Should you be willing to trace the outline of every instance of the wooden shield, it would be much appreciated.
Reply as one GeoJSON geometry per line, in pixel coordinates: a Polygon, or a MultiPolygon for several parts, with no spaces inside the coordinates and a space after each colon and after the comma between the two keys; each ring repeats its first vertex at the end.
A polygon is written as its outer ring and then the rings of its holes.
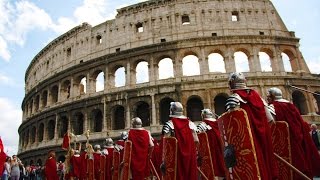
{"type": "MultiPolygon", "coordinates": [[[[201,161],[200,169],[208,179],[214,179],[215,177],[213,166],[211,153],[208,140],[207,133],[203,132],[198,134],[199,141],[200,143],[199,148],[199,152],[198,152],[202,162],[201,161]]],[[[220,147],[215,147],[218,148],[222,148],[220,147]]]]}
{"type": "Polygon", "coordinates": [[[102,154],[101,153],[100,160],[100,168],[99,173],[100,171],[99,175],[99,179],[101,180],[105,180],[105,170],[106,160],[106,156],[102,154]]]}
{"type": "Polygon", "coordinates": [[[164,164],[165,164],[165,172],[162,176],[162,179],[165,180],[176,180],[177,162],[177,144],[178,142],[176,138],[172,137],[164,137],[163,140],[163,156],[162,156],[164,164]]]}
{"type": "Polygon", "coordinates": [[[94,180],[94,175],[95,177],[94,170],[94,159],[92,158],[88,158],[88,156],[89,156],[91,155],[87,155],[87,175],[88,180],[94,180]]]}
{"type": "MultiPolygon", "coordinates": [[[[276,121],[276,123],[271,125],[272,138],[273,148],[275,153],[277,154],[289,163],[292,164],[291,151],[290,137],[289,126],[287,122],[283,121],[276,121]]],[[[279,172],[279,180],[292,180],[293,178],[293,173],[291,169],[283,163],[279,161],[276,162],[278,162],[279,172]]]]}
{"type": "Polygon", "coordinates": [[[120,152],[116,151],[114,151],[113,154],[113,163],[112,161],[113,170],[112,179],[115,180],[119,180],[119,173],[120,157],[120,152]]]}
{"type": "Polygon", "coordinates": [[[228,170],[226,171],[227,179],[237,179],[256,180],[260,178],[260,174],[253,140],[251,130],[250,124],[248,119],[247,114],[243,109],[240,108],[235,110],[224,113],[218,120],[219,128],[224,145],[224,152],[225,164],[228,170]]]}
{"type": "Polygon", "coordinates": [[[129,180],[130,176],[129,178],[130,172],[131,157],[132,147],[132,141],[128,140],[125,143],[124,150],[123,161],[123,165],[121,175],[121,180],[129,180]]]}

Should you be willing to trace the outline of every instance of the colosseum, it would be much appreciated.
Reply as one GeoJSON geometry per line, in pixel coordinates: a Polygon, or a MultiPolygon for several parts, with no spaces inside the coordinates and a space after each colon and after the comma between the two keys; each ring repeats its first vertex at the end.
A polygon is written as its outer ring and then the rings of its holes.
{"type": "Polygon", "coordinates": [[[224,105],[229,93],[227,79],[230,72],[244,71],[250,87],[254,88],[266,99],[266,89],[275,86],[281,88],[285,98],[291,100],[298,108],[306,121],[320,123],[319,109],[320,99],[316,94],[320,92],[320,76],[311,73],[299,49],[299,41],[294,32],[288,30],[272,3],[268,0],[150,0],[118,9],[116,17],[93,27],[87,23],[77,26],[53,40],[34,57],[26,71],[25,78],[25,96],[22,103],[23,119],[18,131],[20,137],[18,155],[26,165],[35,163],[44,164],[48,149],[55,149],[61,161],[65,153],[61,148],[62,138],[67,131],[79,135],[78,142],[86,142],[84,132],[90,129],[90,144],[102,144],[106,137],[118,138],[122,130],[130,128],[131,119],[137,116],[142,119],[144,127],[156,136],[160,134],[163,123],[168,120],[170,101],[180,101],[184,106],[184,113],[193,121],[201,120],[200,109],[209,108],[219,115],[225,111],[224,105]],[[267,60],[261,59],[262,55],[267,56],[267,60]]]}

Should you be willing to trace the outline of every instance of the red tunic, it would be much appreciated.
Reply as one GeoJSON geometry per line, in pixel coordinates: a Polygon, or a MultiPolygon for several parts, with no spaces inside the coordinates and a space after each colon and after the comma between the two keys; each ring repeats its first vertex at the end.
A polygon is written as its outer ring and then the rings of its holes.
{"type": "Polygon", "coordinates": [[[160,166],[162,162],[162,150],[160,145],[156,139],[153,139],[154,146],[152,154],[151,161],[152,161],[157,172],[160,177],[161,175],[161,173],[160,166]]]}
{"type": "Polygon", "coordinates": [[[277,165],[275,161],[275,157],[273,155],[273,149],[271,136],[271,132],[266,115],[265,108],[260,96],[257,92],[251,89],[252,90],[234,90],[234,93],[237,93],[243,100],[248,103],[242,103],[241,101],[240,107],[244,109],[247,113],[250,124],[257,157],[260,174],[262,180],[267,180],[276,179],[278,176],[278,170],[277,165]]]}
{"type": "Polygon", "coordinates": [[[94,170],[95,178],[96,180],[100,179],[100,159],[101,153],[93,153],[94,159],[94,170]]]}
{"type": "Polygon", "coordinates": [[[111,148],[112,147],[108,148],[110,147],[107,148],[108,154],[109,155],[106,155],[105,173],[105,179],[107,180],[111,180],[112,178],[112,170],[113,154],[114,149],[113,147],[111,148]]]}
{"type": "Polygon", "coordinates": [[[76,155],[72,156],[70,161],[72,168],[71,173],[70,171],[70,176],[73,177],[75,177],[80,178],[81,166],[81,160],[82,160],[80,156],[74,156],[76,155]]]}
{"type": "Polygon", "coordinates": [[[149,176],[149,170],[150,170],[148,161],[149,161],[148,155],[149,149],[149,142],[150,138],[149,134],[146,130],[136,129],[130,129],[129,132],[128,140],[132,140],[132,147],[131,162],[130,169],[131,167],[132,179],[135,180],[142,180],[145,178],[149,176]]]}
{"type": "Polygon", "coordinates": [[[57,171],[56,160],[54,158],[50,157],[51,158],[48,158],[45,164],[45,176],[47,180],[56,180],[60,179],[58,177],[57,171]]]}
{"type": "Polygon", "coordinates": [[[86,152],[82,152],[80,156],[81,158],[81,165],[80,170],[81,168],[80,174],[80,178],[78,179],[83,180],[87,178],[87,165],[86,152]]]}
{"type": "MultiPolygon", "coordinates": [[[[273,104],[275,109],[276,115],[276,121],[286,121],[289,125],[290,137],[292,164],[303,173],[307,175],[311,180],[315,175],[320,176],[320,157],[318,152],[310,136],[309,131],[309,126],[302,118],[298,110],[292,103],[286,102],[281,102],[275,101],[271,104],[273,104]]],[[[294,179],[300,178],[299,174],[294,174],[294,179]]]]}
{"type": "Polygon", "coordinates": [[[209,125],[212,129],[207,131],[206,132],[208,136],[209,145],[211,153],[213,166],[215,175],[221,177],[225,177],[225,173],[224,166],[225,166],[224,161],[222,148],[222,144],[220,132],[218,126],[218,122],[216,121],[204,120],[205,123],[209,125]]]}
{"type": "Polygon", "coordinates": [[[174,128],[175,137],[176,137],[178,141],[177,160],[177,169],[176,180],[187,180],[185,179],[196,180],[197,178],[197,167],[196,152],[196,148],[192,133],[192,131],[189,126],[189,121],[186,117],[185,119],[179,118],[171,118],[172,122],[173,122],[174,128]]]}
{"type": "Polygon", "coordinates": [[[123,147],[122,151],[121,149],[120,152],[120,161],[123,161],[123,159],[124,147],[125,141],[123,140],[120,140],[116,141],[116,143],[117,144],[123,147]]]}

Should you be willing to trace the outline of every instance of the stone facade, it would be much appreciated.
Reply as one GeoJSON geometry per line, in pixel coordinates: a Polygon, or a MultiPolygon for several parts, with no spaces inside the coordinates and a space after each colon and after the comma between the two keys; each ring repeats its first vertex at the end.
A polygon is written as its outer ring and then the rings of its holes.
{"type": "MultiPolygon", "coordinates": [[[[311,74],[299,49],[299,39],[295,37],[294,32],[288,31],[270,0],[252,0],[248,1],[230,0],[152,0],[119,9],[116,18],[93,27],[86,23],[76,27],[52,41],[37,54],[28,67],[25,77],[26,94],[22,104],[23,120],[19,128],[19,156],[25,164],[44,163],[46,153],[50,149],[55,149],[61,157],[64,153],[60,147],[64,133],[68,131],[81,135],[88,129],[91,131],[90,143],[102,143],[106,137],[118,138],[121,131],[130,127],[130,119],[138,115],[143,121],[143,125],[155,135],[159,134],[163,124],[168,118],[170,101],[180,101],[185,106],[184,113],[194,121],[200,121],[200,109],[209,108],[219,114],[224,113],[224,103],[229,94],[227,80],[229,73],[237,70],[235,52],[241,52],[246,55],[249,70],[246,74],[249,86],[256,89],[265,98],[267,89],[274,86],[281,88],[285,98],[294,102],[307,122],[320,122],[319,111],[320,97],[292,88],[288,84],[314,92],[320,92],[320,76],[311,74]],[[196,57],[200,73],[192,76],[185,75],[183,68],[185,57],[190,56],[196,57]],[[208,64],[210,54],[219,54],[223,59],[224,72],[211,71],[208,64]],[[148,70],[147,81],[137,84],[137,66],[144,61],[148,70]],[[271,71],[262,71],[259,52],[265,52],[270,58],[271,71]],[[163,69],[161,63],[165,59],[170,61],[173,74],[168,78],[161,78],[159,74],[166,73],[167,69],[163,69]],[[124,70],[124,86],[116,86],[118,69],[124,70]],[[289,57],[292,72],[286,72],[282,52],[289,57]],[[98,75],[104,78],[102,91],[97,91],[98,75]]],[[[80,136],[79,141],[84,142],[86,137],[80,136]]]]}

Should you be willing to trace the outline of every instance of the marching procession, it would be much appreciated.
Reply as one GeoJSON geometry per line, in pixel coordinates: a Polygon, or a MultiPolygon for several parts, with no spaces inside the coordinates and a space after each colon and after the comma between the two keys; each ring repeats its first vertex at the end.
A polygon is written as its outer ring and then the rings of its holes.
{"type": "Polygon", "coordinates": [[[115,142],[110,138],[106,139],[102,147],[97,144],[93,146],[89,142],[89,130],[86,134],[87,140],[84,148],[80,143],[75,145],[73,149],[70,145],[71,134],[67,133],[62,146],[67,152],[63,176],[59,177],[57,173],[57,164],[54,151],[49,151],[47,160],[45,164],[45,177],[49,180],[65,179],[78,180],[86,179],[91,180],[126,180],[131,179],[135,180],[152,179],[175,180],[190,180],[203,179],[208,180],[219,179],[270,180],[277,179],[281,180],[292,179],[296,180],[303,179],[310,179],[320,175],[320,156],[317,148],[310,133],[310,125],[304,121],[296,107],[291,103],[283,98],[281,90],[276,87],[268,89],[266,102],[254,89],[247,87],[245,76],[241,73],[231,73],[228,80],[231,94],[227,100],[225,107],[227,112],[219,116],[209,109],[203,109],[201,113],[202,122],[197,125],[183,115],[183,105],[179,102],[171,102],[169,120],[163,125],[161,137],[152,137],[150,132],[142,127],[142,120],[138,117],[132,118],[130,130],[121,132],[120,139],[115,142]]]}

